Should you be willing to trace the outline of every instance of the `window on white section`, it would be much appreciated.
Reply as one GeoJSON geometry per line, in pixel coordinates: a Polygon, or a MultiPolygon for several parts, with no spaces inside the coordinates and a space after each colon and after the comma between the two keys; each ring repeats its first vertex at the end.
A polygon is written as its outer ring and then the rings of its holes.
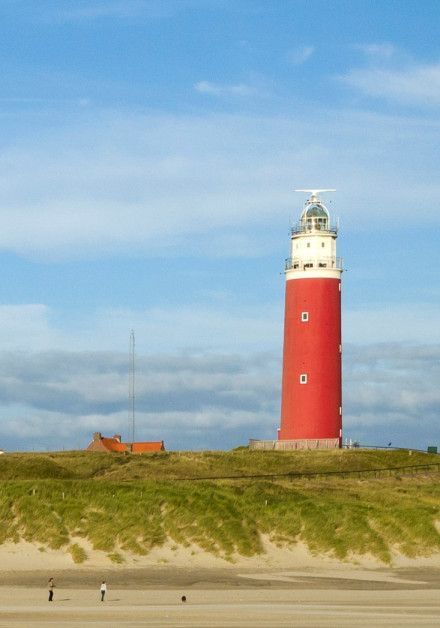
{"type": "Polygon", "coordinates": [[[323,243],[322,241],[321,246],[324,247],[325,245],[324,241],[323,243]]]}
{"type": "Polygon", "coordinates": [[[308,241],[307,246],[308,247],[310,247],[310,243],[308,241]]]}
{"type": "Polygon", "coordinates": [[[309,313],[307,312],[302,312],[301,315],[301,321],[303,322],[307,322],[309,319],[309,313]]]}
{"type": "Polygon", "coordinates": [[[300,384],[307,384],[307,374],[301,374],[300,377],[300,384]]]}

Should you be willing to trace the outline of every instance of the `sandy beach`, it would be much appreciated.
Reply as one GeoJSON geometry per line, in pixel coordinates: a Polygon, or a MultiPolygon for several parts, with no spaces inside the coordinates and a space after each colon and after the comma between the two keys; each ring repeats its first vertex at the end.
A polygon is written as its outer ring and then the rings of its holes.
{"type": "Polygon", "coordinates": [[[103,627],[177,626],[200,627],[247,627],[308,626],[318,627],[363,626],[438,626],[440,614],[440,567],[437,557],[414,560],[404,559],[388,568],[364,557],[364,564],[343,563],[329,557],[312,556],[304,546],[238,561],[232,564],[203,553],[190,556],[195,548],[162,549],[162,553],[149,555],[133,566],[134,556],[123,566],[115,566],[104,556],[98,554],[87,564],[75,567],[69,555],[62,552],[42,551],[37,547],[22,543],[2,546],[0,553],[2,568],[0,575],[0,628],[56,626],[62,628],[85,626],[103,627]],[[56,584],[54,603],[48,603],[46,585],[49,576],[54,576],[56,584]],[[108,582],[108,595],[104,603],[100,603],[99,586],[102,579],[108,582]],[[182,594],[187,597],[186,603],[181,603],[182,594]]]}
{"type": "Polygon", "coordinates": [[[272,572],[263,574],[240,574],[234,570],[229,576],[217,570],[194,572],[190,569],[181,572],[167,568],[159,573],[115,573],[113,580],[126,582],[124,587],[112,582],[112,575],[108,574],[109,589],[107,601],[99,602],[99,576],[88,572],[88,582],[84,584],[82,572],[67,573],[58,579],[54,602],[49,604],[42,579],[45,574],[33,572],[33,580],[26,575],[24,579],[29,585],[4,585],[0,587],[0,627],[28,627],[58,626],[64,628],[84,626],[107,627],[174,626],[215,627],[312,626],[316,628],[331,626],[437,626],[440,612],[440,599],[438,594],[439,572],[426,570],[411,572],[385,573],[357,572],[353,579],[329,573],[272,572]],[[181,595],[186,595],[187,603],[181,603],[181,595]]]}

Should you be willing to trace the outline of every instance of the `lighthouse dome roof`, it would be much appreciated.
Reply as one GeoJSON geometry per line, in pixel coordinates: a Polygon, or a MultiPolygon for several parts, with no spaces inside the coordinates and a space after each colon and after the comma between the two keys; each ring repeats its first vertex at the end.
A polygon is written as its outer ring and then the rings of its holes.
{"type": "Polygon", "coordinates": [[[307,203],[302,213],[300,221],[302,228],[308,232],[313,231],[317,231],[328,230],[329,226],[329,214],[327,209],[321,202],[313,200],[307,203]]]}
{"type": "Polygon", "coordinates": [[[328,212],[326,208],[320,203],[313,203],[308,205],[305,210],[303,214],[304,218],[320,217],[324,218],[328,218],[328,212]]]}

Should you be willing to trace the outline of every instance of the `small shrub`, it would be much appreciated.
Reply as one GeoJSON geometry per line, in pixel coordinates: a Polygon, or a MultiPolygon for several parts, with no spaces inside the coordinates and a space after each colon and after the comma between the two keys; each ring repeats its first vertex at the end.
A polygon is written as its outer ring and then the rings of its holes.
{"type": "Polygon", "coordinates": [[[87,555],[84,549],[76,543],[73,544],[68,547],[70,548],[68,548],[73,560],[75,564],[80,564],[86,561],[87,559],[87,555]]]}
{"type": "Polygon", "coordinates": [[[110,560],[114,563],[117,564],[121,564],[125,562],[125,560],[123,556],[119,553],[118,552],[114,552],[107,555],[110,560]]]}

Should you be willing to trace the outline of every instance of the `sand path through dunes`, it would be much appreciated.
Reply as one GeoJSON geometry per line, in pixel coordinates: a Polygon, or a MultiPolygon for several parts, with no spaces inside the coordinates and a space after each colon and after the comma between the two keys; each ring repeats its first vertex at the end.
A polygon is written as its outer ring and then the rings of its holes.
{"type": "Polygon", "coordinates": [[[203,589],[145,589],[141,590],[109,589],[108,598],[104,603],[100,603],[98,588],[57,588],[55,594],[55,602],[48,604],[45,588],[0,587],[0,628],[35,628],[39,627],[76,628],[87,626],[98,628],[136,627],[154,626],[207,628],[242,627],[246,628],[307,627],[361,627],[439,626],[440,597],[436,588],[385,590],[338,589],[334,586],[323,589],[314,587],[297,589],[293,582],[292,589],[275,588],[203,589]],[[185,592],[188,601],[183,605],[180,597],[185,592]]]}

